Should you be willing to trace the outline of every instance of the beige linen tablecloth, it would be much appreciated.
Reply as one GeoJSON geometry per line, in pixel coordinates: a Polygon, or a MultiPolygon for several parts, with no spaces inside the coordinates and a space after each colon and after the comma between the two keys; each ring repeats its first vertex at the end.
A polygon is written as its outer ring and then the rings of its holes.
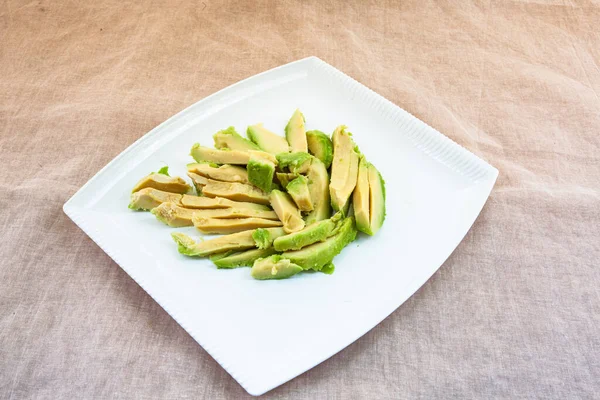
{"type": "Polygon", "coordinates": [[[264,396],[268,398],[329,399],[470,398],[598,398],[600,391],[600,7],[598,0],[443,2],[292,1],[278,2],[158,1],[129,3],[113,0],[55,2],[7,0],[0,2],[0,176],[0,398],[95,399],[118,398],[178,398],[241,399],[250,397],[219,365],[61,211],[62,204],[112,158],[159,123],[203,97],[248,76],[306,56],[316,55],[403,107],[498,168],[501,174],[488,202],[469,234],[431,280],[397,311],[361,339],[324,363],[264,396]]]}

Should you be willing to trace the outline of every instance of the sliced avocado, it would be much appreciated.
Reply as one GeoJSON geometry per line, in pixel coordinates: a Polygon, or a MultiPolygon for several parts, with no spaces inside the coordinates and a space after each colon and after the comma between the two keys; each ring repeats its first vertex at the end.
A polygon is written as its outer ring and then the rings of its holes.
{"type": "Polygon", "coordinates": [[[150,210],[165,202],[171,202],[177,204],[179,204],[182,198],[181,194],[162,191],[160,190],[148,187],[131,194],[129,208],[135,210],[150,210]]]}
{"type": "Polygon", "coordinates": [[[192,146],[190,154],[198,163],[209,162],[220,164],[240,164],[244,165],[247,164],[250,158],[250,154],[246,151],[234,150],[219,150],[201,146],[197,143],[192,146]]]}
{"type": "Polygon", "coordinates": [[[306,135],[309,153],[321,160],[325,165],[326,168],[329,168],[332,162],[333,158],[333,146],[331,140],[328,135],[320,131],[316,130],[312,130],[307,132],[306,131],[306,135]]]}
{"type": "Polygon", "coordinates": [[[358,174],[356,187],[353,193],[353,206],[357,229],[367,234],[371,234],[370,224],[369,220],[370,216],[370,206],[369,195],[370,197],[368,164],[365,158],[361,156],[359,164],[358,174]]]}
{"type": "Polygon", "coordinates": [[[259,155],[253,154],[250,159],[247,165],[247,172],[250,183],[267,193],[271,191],[275,169],[275,164],[269,160],[259,155]]]}
{"type": "Polygon", "coordinates": [[[233,126],[231,126],[226,129],[219,131],[213,135],[214,142],[215,148],[220,149],[226,149],[246,151],[249,150],[261,150],[258,146],[249,140],[244,138],[237,132],[233,126]]]}
{"type": "Polygon", "coordinates": [[[190,178],[196,190],[196,192],[199,196],[203,194],[202,193],[204,186],[208,183],[208,179],[206,177],[196,174],[197,173],[188,172],[187,174],[190,178]]]}
{"type": "Polygon", "coordinates": [[[385,202],[386,198],[385,189],[385,183],[379,171],[371,164],[368,165],[369,180],[370,196],[369,195],[370,211],[369,223],[370,229],[370,235],[375,235],[382,225],[385,219],[386,213],[386,207],[385,202]]]}
{"type": "Polygon", "coordinates": [[[286,187],[287,192],[292,198],[298,207],[302,211],[312,211],[313,207],[312,200],[309,191],[308,184],[308,180],[304,175],[300,175],[290,182],[286,187]]]}
{"type": "Polygon", "coordinates": [[[297,152],[293,153],[281,153],[276,155],[280,170],[281,169],[289,168],[289,172],[296,174],[306,173],[310,165],[311,161],[313,157],[309,154],[305,152],[297,152]]]}
{"type": "Polygon", "coordinates": [[[306,223],[309,224],[329,218],[331,213],[329,190],[329,176],[323,162],[317,158],[313,158],[307,172],[308,186],[314,210],[310,212],[306,218],[306,223]]]}
{"type": "Polygon", "coordinates": [[[283,222],[283,227],[286,232],[289,233],[298,231],[304,228],[305,223],[301,216],[300,212],[297,208],[288,194],[278,190],[272,190],[269,197],[271,206],[277,214],[281,222],[283,222]]]}
{"type": "Polygon", "coordinates": [[[211,197],[223,197],[235,201],[250,202],[267,205],[270,203],[268,194],[253,186],[234,182],[222,182],[210,180],[209,181],[206,186],[203,187],[202,192],[204,196],[211,197]]]}
{"type": "Polygon", "coordinates": [[[247,266],[252,266],[257,259],[267,257],[276,253],[275,249],[272,247],[264,249],[253,249],[231,254],[228,254],[224,257],[213,259],[211,256],[211,261],[220,269],[228,269],[247,266]]]}
{"type": "Polygon", "coordinates": [[[298,174],[289,173],[283,172],[276,172],[276,175],[277,179],[283,187],[287,186],[289,182],[298,177],[298,174]]]}
{"type": "Polygon", "coordinates": [[[204,163],[193,163],[187,165],[188,172],[203,176],[211,179],[229,182],[249,183],[248,174],[245,168],[238,166],[225,164],[220,166],[216,166],[204,163]]]}
{"type": "Polygon", "coordinates": [[[271,210],[257,210],[249,208],[238,208],[233,207],[229,208],[213,209],[192,210],[198,213],[198,217],[205,218],[230,219],[239,218],[251,218],[251,217],[268,219],[276,221],[279,221],[277,214],[271,210]]]}
{"type": "Polygon", "coordinates": [[[263,150],[274,155],[285,152],[289,152],[289,146],[286,139],[264,128],[263,123],[252,125],[247,128],[247,135],[250,140],[263,150]]]}
{"type": "Polygon", "coordinates": [[[302,113],[297,109],[296,109],[285,128],[286,138],[289,144],[291,152],[308,152],[307,140],[305,126],[305,119],[302,113]]]}
{"type": "Polygon", "coordinates": [[[347,217],[342,222],[336,234],[322,242],[310,245],[299,250],[283,252],[282,257],[289,259],[294,263],[299,265],[304,269],[321,270],[321,268],[331,262],[336,255],[340,253],[343,248],[354,240],[357,234],[353,217],[347,217]]]}
{"type": "Polygon", "coordinates": [[[330,275],[334,273],[335,267],[333,263],[329,263],[322,267],[323,268],[319,271],[321,272],[330,275]]]}
{"type": "MultiPolygon", "coordinates": [[[[182,233],[171,233],[173,239],[178,245],[178,249],[180,253],[189,256],[204,257],[212,254],[221,253],[234,250],[238,251],[257,247],[253,238],[254,229],[242,232],[221,236],[213,239],[196,242],[190,237],[182,233]]],[[[275,235],[282,231],[281,228],[271,228],[267,231],[273,230],[272,235],[275,235]]]]}
{"type": "Polygon", "coordinates": [[[276,238],[273,243],[274,246],[277,251],[298,250],[311,244],[325,240],[330,236],[336,226],[336,222],[332,221],[332,219],[325,219],[327,220],[319,221],[307,226],[302,230],[276,238]]]}
{"type": "Polygon", "coordinates": [[[206,197],[202,196],[183,195],[181,199],[181,204],[183,207],[195,209],[222,209],[226,208],[245,209],[264,211],[270,211],[269,207],[265,205],[247,202],[234,201],[226,198],[218,197],[206,197]]]}
{"type": "Polygon", "coordinates": [[[302,271],[303,268],[293,263],[289,259],[285,259],[278,255],[272,255],[265,258],[257,259],[252,266],[251,273],[252,277],[259,280],[276,279],[282,279],[290,277],[302,271]]]}
{"type": "Polygon", "coordinates": [[[358,163],[359,155],[349,132],[348,133],[344,125],[337,127],[332,136],[334,153],[331,172],[330,193],[332,206],[335,211],[339,211],[345,207],[352,192],[355,188],[358,174],[358,163]]]}
{"type": "Polygon", "coordinates": [[[255,241],[257,247],[261,249],[272,247],[274,240],[286,234],[282,228],[273,228],[267,229],[259,228],[254,231],[252,236],[255,241]]]}
{"type": "Polygon", "coordinates": [[[203,233],[226,234],[244,231],[247,230],[253,230],[257,228],[266,228],[282,226],[283,225],[281,221],[270,220],[262,218],[244,218],[228,219],[206,218],[202,217],[199,213],[194,213],[192,219],[194,226],[203,233]]]}
{"type": "Polygon", "coordinates": [[[132,191],[134,193],[145,188],[152,188],[168,192],[184,194],[191,190],[191,186],[184,181],[181,177],[173,177],[160,173],[153,173],[147,176],[146,176],[136,183],[132,191]]]}
{"type": "Polygon", "coordinates": [[[179,206],[173,203],[165,202],[156,207],[151,210],[151,213],[156,216],[157,219],[171,227],[180,227],[193,226],[192,219],[192,215],[197,210],[187,209],[179,206]]]}

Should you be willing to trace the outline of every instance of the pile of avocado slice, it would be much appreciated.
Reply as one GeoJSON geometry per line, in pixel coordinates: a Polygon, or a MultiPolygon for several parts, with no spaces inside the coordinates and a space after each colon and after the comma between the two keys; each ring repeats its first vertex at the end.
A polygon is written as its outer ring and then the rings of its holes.
{"type": "Polygon", "coordinates": [[[243,137],[232,126],[213,134],[214,149],[194,144],[190,152],[196,162],[188,165],[188,172],[198,195],[193,194],[190,186],[181,177],[169,177],[167,169],[146,176],[135,186],[129,207],[135,210],[151,210],[157,219],[172,227],[193,226],[206,233],[232,233],[208,240],[197,241],[182,233],[176,232],[171,234],[181,254],[192,257],[209,257],[217,267],[226,269],[249,266],[253,278],[260,280],[285,279],[304,271],[318,271],[330,274],[334,271],[333,258],[356,238],[358,231],[373,236],[382,227],[386,214],[384,181],[380,173],[359,150],[346,126],[339,125],[330,136],[318,130],[307,130],[304,115],[296,109],[284,129],[285,137],[272,132],[260,123],[247,127],[247,137],[243,137]]]}

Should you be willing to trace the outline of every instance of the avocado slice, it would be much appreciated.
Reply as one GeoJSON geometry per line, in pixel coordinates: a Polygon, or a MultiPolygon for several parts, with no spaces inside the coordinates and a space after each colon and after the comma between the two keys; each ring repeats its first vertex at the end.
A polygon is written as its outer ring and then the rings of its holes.
{"type": "Polygon", "coordinates": [[[307,144],[309,153],[321,160],[325,165],[326,168],[329,168],[332,162],[333,158],[333,146],[331,140],[328,135],[318,130],[312,130],[306,132],[307,144]]]}
{"type": "Polygon", "coordinates": [[[369,198],[370,194],[369,181],[369,168],[365,157],[361,157],[359,164],[357,182],[356,187],[353,193],[353,206],[356,224],[358,230],[371,235],[370,222],[369,220],[370,216],[370,202],[369,198]]]}
{"type": "Polygon", "coordinates": [[[248,151],[232,150],[225,149],[225,150],[214,149],[202,146],[197,143],[192,146],[190,154],[197,163],[208,162],[219,164],[240,164],[245,165],[249,162],[250,155],[248,151]]]}
{"type": "Polygon", "coordinates": [[[292,198],[298,207],[302,211],[312,211],[313,207],[312,200],[309,191],[308,184],[308,180],[304,175],[300,175],[290,182],[286,187],[287,192],[292,198]]]}
{"type": "Polygon", "coordinates": [[[272,247],[274,240],[284,235],[285,235],[285,231],[281,228],[275,228],[267,229],[259,228],[254,231],[252,236],[255,241],[257,247],[261,249],[272,247]]]}
{"type": "Polygon", "coordinates": [[[307,139],[306,134],[305,123],[305,119],[303,115],[298,108],[296,109],[285,128],[286,138],[292,152],[308,152],[307,139]]]}
{"type": "Polygon", "coordinates": [[[136,183],[132,191],[134,193],[145,188],[152,188],[167,192],[177,193],[181,194],[189,192],[191,190],[191,186],[184,181],[181,177],[171,177],[162,173],[153,173],[146,176],[136,183]]]}
{"type": "Polygon", "coordinates": [[[263,150],[274,155],[285,152],[289,152],[289,146],[286,139],[264,128],[263,123],[252,125],[247,128],[247,135],[250,140],[263,150]]]}
{"type": "Polygon", "coordinates": [[[156,207],[151,210],[151,213],[156,216],[157,219],[171,227],[180,227],[193,226],[192,219],[193,213],[197,210],[187,209],[179,206],[173,203],[165,202],[156,207]]]}
{"type": "Polygon", "coordinates": [[[277,251],[298,250],[311,244],[325,240],[330,236],[336,226],[336,222],[331,219],[327,219],[312,224],[299,231],[279,237],[274,240],[273,245],[277,251]]]}
{"type": "Polygon", "coordinates": [[[269,195],[261,190],[251,185],[233,182],[222,182],[210,180],[209,181],[206,186],[203,187],[202,192],[204,196],[211,197],[223,197],[235,201],[250,202],[267,205],[270,204],[269,195]]]}
{"type": "Polygon", "coordinates": [[[267,193],[271,191],[275,169],[275,164],[271,161],[257,154],[252,154],[247,166],[247,173],[250,183],[267,193]]]}
{"type": "Polygon", "coordinates": [[[267,257],[276,253],[275,249],[272,247],[262,249],[253,249],[231,254],[227,254],[223,257],[215,258],[211,257],[211,261],[220,269],[228,269],[247,266],[251,267],[257,259],[267,257]]]}
{"type": "Polygon", "coordinates": [[[199,217],[206,218],[228,219],[239,218],[251,218],[251,217],[268,219],[270,220],[279,221],[277,214],[271,210],[257,210],[249,208],[235,208],[230,208],[213,209],[195,210],[191,210],[198,213],[199,217]]]}
{"type": "Polygon", "coordinates": [[[188,172],[203,176],[211,179],[228,182],[249,183],[248,174],[245,168],[238,166],[226,164],[219,166],[214,166],[210,164],[202,163],[194,163],[186,165],[188,172]]]}
{"type": "Polygon", "coordinates": [[[220,149],[226,149],[246,151],[249,150],[261,150],[258,146],[249,140],[244,138],[237,132],[233,126],[231,126],[226,129],[219,131],[213,135],[214,142],[215,148],[220,149]]]}
{"type": "Polygon", "coordinates": [[[353,217],[347,217],[342,221],[336,234],[322,242],[313,244],[295,251],[288,251],[283,253],[282,257],[290,260],[294,263],[301,266],[305,270],[311,269],[319,271],[326,265],[331,262],[336,255],[340,253],[343,248],[354,240],[357,233],[353,217]]]}
{"type": "Polygon", "coordinates": [[[290,173],[299,174],[307,172],[310,165],[313,157],[309,154],[305,152],[297,152],[293,153],[281,153],[276,155],[277,160],[279,168],[282,169],[288,168],[290,173]]]}
{"type": "Polygon", "coordinates": [[[204,187],[208,182],[208,180],[206,177],[196,174],[197,173],[188,172],[187,174],[189,178],[190,177],[198,195],[202,195],[202,191],[204,187]]]}
{"type": "Polygon", "coordinates": [[[257,259],[252,266],[251,273],[252,277],[259,280],[276,279],[284,279],[292,276],[302,271],[303,268],[293,263],[288,259],[283,258],[279,255],[275,254],[265,258],[257,259]]]}
{"type": "Polygon", "coordinates": [[[207,197],[201,196],[183,195],[181,198],[181,205],[186,208],[199,209],[223,209],[227,208],[255,210],[262,211],[270,211],[269,207],[265,205],[248,202],[234,201],[226,198],[218,197],[207,197]]]}
{"type": "Polygon", "coordinates": [[[386,207],[385,202],[386,198],[385,187],[385,183],[379,171],[371,164],[368,165],[369,189],[370,189],[369,193],[370,212],[369,223],[370,231],[369,235],[375,235],[382,225],[385,219],[386,213],[386,207]]]}
{"type": "Polygon", "coordinates": [[[331,203],[334,210],[337,211],[344,209],[352,192],[355,188],[358,174],[358,165],[359,155],[349,132],[347,132],[346,127],[342,125],[336,128],[332,136],[333,140],[333,149],[334,149],[331,173],[330,191],[331,203]]]}
{"type": "Polygon", "coordinates": [[[179,204],[182,198],[182,194],[167,192],[148,187],[131,194],[129,208],[135,210],[150,210],[165,202],[169,202],[179,204]]]}
{"type": "Polygon", "coordinates": [[[310,212],[306,218],[306,223],[309,224],[329,218],[331,213],[329,190],[329,176],[326,168],[322,161],[317,158],[313,158],[307,172],[308,186],[314,210],[310,212]]]}
{"type": "Polygon", "coordinates": [[[269,197],[270,199],[270,203],[283,225],[285,232],[290,233],[298,231],[304,228],[305,223],[301,216],[300,212],[297,208],[288,194],[278,190],[272,190],[269,197]]]}
{"type": "MultiPolygon", "coordinates": [[[[190,237],[182,233],[171,233],[173,239],[178,245],[178,249],[180,253],[188,256],[203,257],[218,253],[223,253],[229,251],[237,251],[249,249],[256,247],[253,237],[254,230],[250,230],[222,236],[213,239],[196,242],[190,237]]],[[[284,233],[281,228],[268,228],[267,230],[274,236],[284,233]]]]}
{"type": "Polygon", "coordinates": [[[289,182],[298,177],[298,174],[289,173],[283,172],[276,172],[275,176],[276,174],[277,179],[283,187],[287,186],[289,182]]]}
{"type": "Polygon", "coordinates": [[[281,221],[270,220],[262,218],[257,218],[253,217],[249,218],[222,219],[202,217],[199,213],[195,212],[192,217],[192,221],[195,227],[203,233],[226,234],[244,231],[247,230],[253,230],[257,228],[263,228],[278,227],[283,225],[281,221]]]}

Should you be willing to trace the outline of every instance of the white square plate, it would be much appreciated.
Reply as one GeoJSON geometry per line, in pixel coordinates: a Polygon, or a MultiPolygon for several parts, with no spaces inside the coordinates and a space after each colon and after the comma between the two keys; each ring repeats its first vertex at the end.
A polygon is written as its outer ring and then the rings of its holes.
{"type": "MultiPolygon", "coordinates": [[[[332,356],[370,330],[411,296],[442,264],[466,234],[486,201],[497,177],[497,170],[410,114],[319,59],[310,57],[260,74],[233,85],[196,103],[155,128],[120,154],[79,190],[64,206],[64,212],[151,296],[252,395],[259,395],[284,383],[332,356]],[[266,127],[280,134],[295,108],[300,108],[306,117],[307,128],[331,133],[338,124],[347,125],[360,149],[379,170],[386,181],[388,219],[375,237],[362,235],[335,258],[336,271],[332,276],[318,273],[302,274],[282,281],[255,281],[247,268],[217,270],[208,260],[187,258],[179,254],[169,234],[175,230],[156,221],[150,213],[133,212],[127,208],[131,188],[143,176],[167,164],[172,175],[185,176],[185,165],[192,161],[189,151],[195,141],[211,147],[213,132],[233,125],[242,133],[249,124],[263,121],[266,127]]],[[[193,228],[177,229],[198,237],[193,228]]]]}

